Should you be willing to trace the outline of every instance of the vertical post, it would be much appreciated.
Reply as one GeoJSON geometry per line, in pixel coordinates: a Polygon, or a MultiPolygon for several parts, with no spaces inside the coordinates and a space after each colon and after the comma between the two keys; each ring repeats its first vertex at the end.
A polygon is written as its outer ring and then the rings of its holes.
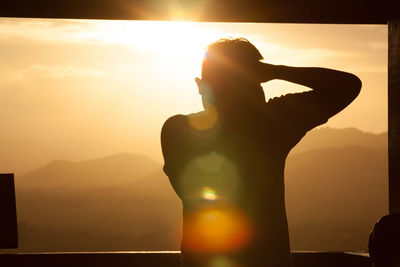
{"type": "Polygon", "coordinates": [[[15,191],[14,180],[14,174],[0,174],[0,248],[18,248],[17,220],[16,213],[15,191]]]}
{"type": "Polygon", "coordinates": [[[391,213],[400,212],[400,20],[389,21],[388,35],[388,113],[388,125],[389,131],[388,135],[389,155],[389,212],[391,213]]]}

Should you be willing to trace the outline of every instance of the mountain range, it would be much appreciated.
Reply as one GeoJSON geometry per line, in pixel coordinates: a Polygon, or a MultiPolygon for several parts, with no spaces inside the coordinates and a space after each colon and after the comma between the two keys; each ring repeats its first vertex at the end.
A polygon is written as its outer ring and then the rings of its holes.
{"type": "MultiPolygon", "coordinates": [[[[29,173],[15,177],[20,239],[20,251],[68,251],[133,250],[178,250],[181,236],[182,207],[159,163],[145,156],[137,154],[123,153],[91,160],[75,162],[69,161],[54,161],[29,173]]],[[[378,135],[364,132],[354,129],[337,129],[323,128],[311,131],[293,150],[287,160],[285,172],[286,202],[292,249],[301,250],[358,251],[366,249],[368,234],[374,223],[388,211],[387,196],[387,134],[378,135]]]]}

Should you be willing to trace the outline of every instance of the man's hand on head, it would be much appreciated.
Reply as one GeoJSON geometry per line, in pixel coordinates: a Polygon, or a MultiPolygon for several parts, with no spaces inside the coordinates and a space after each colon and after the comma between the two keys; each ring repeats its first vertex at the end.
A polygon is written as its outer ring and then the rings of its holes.
{"type": "Polygon", "coordinates": [[[277,67],[274,65],[266,63],[261,62],[260,61],[258,66],[259,66],[258,70],[259,70],[258,76],[261,84],[272,80],[277,78],[277,67]]]}

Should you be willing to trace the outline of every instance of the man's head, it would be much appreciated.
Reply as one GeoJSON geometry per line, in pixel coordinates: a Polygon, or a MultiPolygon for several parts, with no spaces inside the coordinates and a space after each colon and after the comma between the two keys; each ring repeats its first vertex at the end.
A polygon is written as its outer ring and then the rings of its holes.
{"type": "Polygon", "coordinates": [[[202,65],[202,80],[203,84],[207,84],[207,90],[200,89],[200,93],[203,97],[203,102],[205,97],[212,98],[213,101],[208,100],[216,105],[223,103],[236,103],[240,99],[245,101],[250,99],[253,101],[265,101],[264,93],[260,84],[259,74],[260,72],[260,62],[263,58],[258,49],[245,38],[237,38],[233,39],[221,39],[209,45],[202,65]]]}

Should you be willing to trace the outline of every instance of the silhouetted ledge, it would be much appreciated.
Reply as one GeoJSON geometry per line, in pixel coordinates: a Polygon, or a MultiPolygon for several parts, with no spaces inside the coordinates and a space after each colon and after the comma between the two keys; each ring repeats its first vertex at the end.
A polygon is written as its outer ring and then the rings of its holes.
{"type": "MultiPolygon", "coordinates": [[[[180,259],[180,251],[150,251],[148,252],[76,252],[22,253],[0,253],[0,266],[16,267],[14,266],[22,267],[26,266],[33,267],[48,267],[52,266],[63,267],[72,266],[76,267],[83,266],[88,267],[92,266],[101,267],[109,266],[116,267],[123,267],[127,266],[144,267],[158,266],[169,267],[178,267],[180,259]]],[[[294,267],[311,267],[315,266],[334,267],[344,266],[361,267],[371,266],[370,258],[365,254],[359,253],[329,252],[317,252],[297,251],[292,253],[293,257],[294,267]]]]}

